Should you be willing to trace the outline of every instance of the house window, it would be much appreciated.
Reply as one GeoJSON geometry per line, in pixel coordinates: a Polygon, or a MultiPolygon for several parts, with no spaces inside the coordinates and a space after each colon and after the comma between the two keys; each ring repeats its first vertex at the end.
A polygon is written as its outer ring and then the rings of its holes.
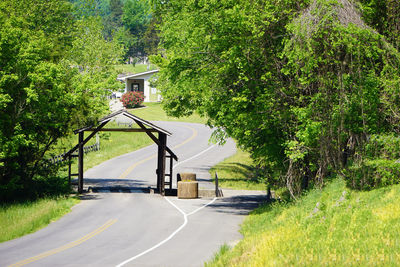
{"type": "Polygon", "coordinates": [[[139,91],[139,83],[132,83],[131,86],[131,91],[139,91]]]}

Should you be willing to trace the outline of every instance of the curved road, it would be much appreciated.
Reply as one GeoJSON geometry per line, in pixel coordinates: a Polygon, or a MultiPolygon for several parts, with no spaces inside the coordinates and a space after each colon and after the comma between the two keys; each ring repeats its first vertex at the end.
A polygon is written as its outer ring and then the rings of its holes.
{"type": "MultiPolygon", "coordinates": [[[[155,187],[156,179],[155,173],[157,147],[153,145],[142,149],[114,158],[85,172],[85,188],[91,187],[94,191],[83,196],[80,204],[76,205],[70,213],[47,227],[32,234],[0,244],[0,266],[186,266],[201,266],[207,260],[225,243],[231,244],[240,239],[239,226],[246,214],[264,200],[263,192],[224,190],[224,198],[203,198],[192,200],[180,200],[175,197],[162,197],[158,195],[145,193],[143,189],[149,186],[155,187]]],[[[168,146],[179,156],[179,162],[174,165],[174,177],[179,172],[196,172],[202,188],[214,187],[209,181],[208,169],[217,163],[235,152],[235,144],[230,139],[223,147],[207,143],[212,130],[202,125],[176,122],[156,122],[156,124],[173,133],[168,139],[168,146]]]]}

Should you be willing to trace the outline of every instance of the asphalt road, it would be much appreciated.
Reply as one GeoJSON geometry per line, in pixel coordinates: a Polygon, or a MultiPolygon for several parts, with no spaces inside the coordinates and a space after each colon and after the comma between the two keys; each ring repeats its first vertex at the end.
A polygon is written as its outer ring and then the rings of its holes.
{"type": "MultiPolygon", "coordinates": [[[[156,146],[152,145],[137,151],[117,157],[88,170],[85,174],[85,188],[91,188],[93,192],[84,195],[80,204],[76,205],[70,213],[47,227],[32,234],[0,244],[0,266],[177,266],[202,266],[224,243],[233,244],[240,239],[239,226],[247,213],[259,205],[265,198],[262,192],[224,190],[224,198],[201,198],[193,200],[180,200],[175,197],[162,197],[156,194],[145,193],[145,188],[156,186],[156,146]]],[[[179,156],[179,162],[175,163],[174,176],[178,172],[196,172],[201,187],[206,188],[214,186],[209,182],[208,169],[225,158],[235,153],[235,144],[230,139],[223,147],[207,143],[212,131],[204,125],[173,122],[158,122],[156,123],[174,134],[168,138],[168,146],[179,156]]]]}

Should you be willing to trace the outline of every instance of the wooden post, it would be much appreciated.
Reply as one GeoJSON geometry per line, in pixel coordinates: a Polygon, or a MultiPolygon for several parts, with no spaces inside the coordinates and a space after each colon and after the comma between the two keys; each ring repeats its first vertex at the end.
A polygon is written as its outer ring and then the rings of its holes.
{"type": "Polygon", "coordinates": [[[166,134],[159,132],[159,136],[158,155],[157,178],[157,185],[159,192],[161,195],[165,195],[165,178],[166,148],[167,138],[166,134]]]}
{"type": "Polygon", "coordinates": [[[220,196],[219,191],[218,179],[218,175],[216,171],[215,174],[215,193],[216,197],[219,197],[220,196]]]}
{"type": "Polygon", "coordinates": [[[71,155],[68,155],[68,166],[69,164],[68,169],[68,183],[70,189],[71,187],[71,163],[72,165],[71,159],[71,155]]]}
{"type": "Polygon", "coordinates": [[[78,152],[78,192],[80,195],[83,191],[83,159],[84,153],[83,149],[84,145],[84,131],[80,132],[79,133],[78,152]]]}
{"type": "Polygon", "coordinates": [[[174,160],[171,154],[170,159],[170,174],[169,178],[171,179],[169,179],[170,185],[170,189],[172,189],[173,177],[173,160],[174,160]]]}

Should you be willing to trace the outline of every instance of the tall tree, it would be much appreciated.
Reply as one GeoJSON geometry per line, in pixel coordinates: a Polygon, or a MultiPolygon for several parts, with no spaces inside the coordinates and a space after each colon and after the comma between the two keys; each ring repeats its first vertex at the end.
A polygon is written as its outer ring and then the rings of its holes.
{"type": "Polygon", "coordinates": [[[149,25],[151,17],[150,12],[150,5],[148,0],[126,0],[123,11],[122,20],[124,27],[129,31],[130,35],[134,38],[131,47],[129,47],[129,52],[131,55],[144,54],[145,47],[144,46],[145,44],[143,39],[146,31],[149,25]]]}
{"type": "Polygon", "coordinates": [[[361,14],[354,2],[345,0],[326,0],[282,1],[278,0],[244,1],[221,0],[217,1],[171,1],[152,1],[161,22],[161,47],[163,54],[153,58],[160,68],[158,84],[163,96],[164,107],[169,114],[177,116],[187,115],[195,110],[209,118],[208,125],[219,127],[214,136],[221,138],[231,136],[238,140],[239,145],[249,150],[261,169],[269,185],[287,185],[293,197],[312,184],[323,184],[325,176],[332,172],[339,172],[354,160],[353,156],[360,152],[371,134],[384,134],[398,131],[395,121],[400,104],[396,96],[399,92],[399,53],[378,33],[363,22],[361,14]]]}
{"type": "Polygon", "coordinates": [[[35,0],[7,1],[0,2],[0,169],[0,199],[12,199],[18,195],[26,197],[35,196],[38,183],[50,177],[52,169],[43,165],[44,155],[59,138],[67,133],[74,126],[95,120],[107,108],[104,97],[107,80],[115,80],[105,66],[113,64],[118,55],[110,43],[105,42],[101,37],[101,29],[91,21],[75,20],[73,6],[67,1],[52,0],[48,1],[35,0]],[[98,111],[96,115],[92,110],[98,111]]]}

